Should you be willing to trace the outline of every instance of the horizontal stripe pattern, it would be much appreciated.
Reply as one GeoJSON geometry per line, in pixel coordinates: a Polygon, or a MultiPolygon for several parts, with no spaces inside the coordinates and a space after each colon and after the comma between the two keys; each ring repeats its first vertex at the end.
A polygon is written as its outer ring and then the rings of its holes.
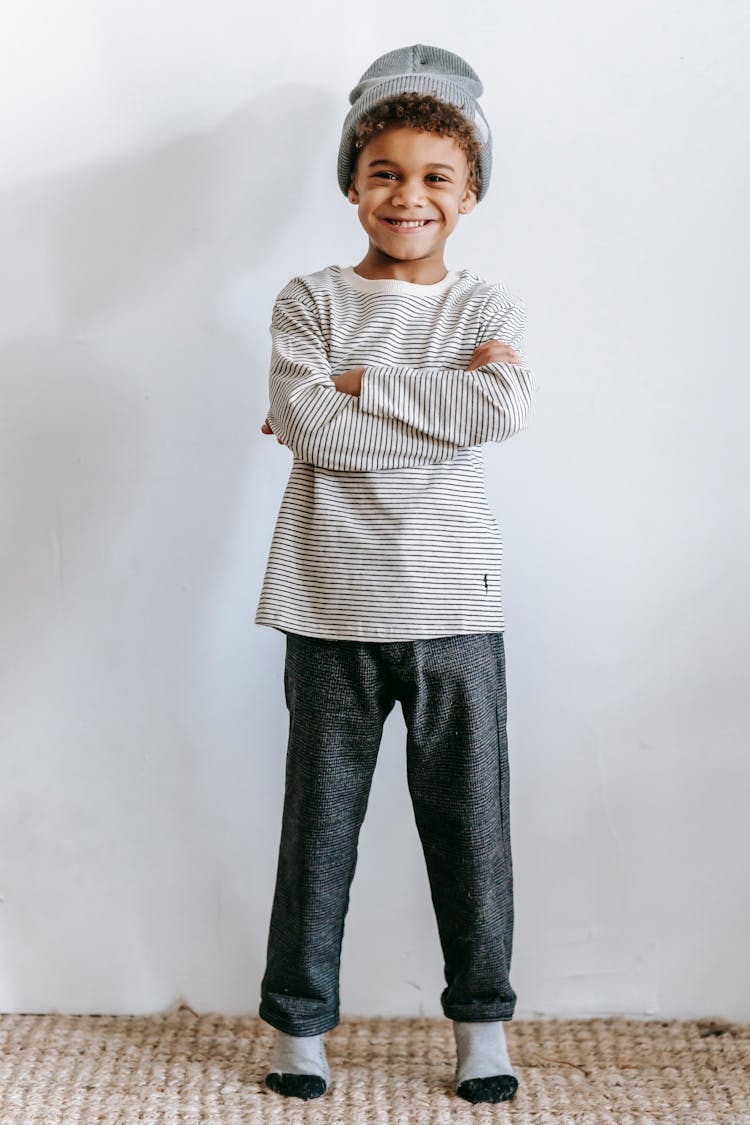
{"type": "Polygon", "coordinates": [[[532,371],[523,364],[493,363],[472,372],[466,368],[478,343],[497,338],[523,352],[525,311],[518,298],[501,285],[488,283],[467,270],[454,272],[435,285],[362,279],[350,269],[334,266],[291,280],[276,298],[271,323],[272,348],[268,419],[274,432],[295,456],[275,527],[255,622],[308,636],[335,639],[397,641],[504,629],[501,589],[502,540],[487,500],[482,443],[506,440],[525,427],[535,386],[532,371]],[[338,392],[331,378],[358,365],[365,367],[360,397],[338,392]]]}

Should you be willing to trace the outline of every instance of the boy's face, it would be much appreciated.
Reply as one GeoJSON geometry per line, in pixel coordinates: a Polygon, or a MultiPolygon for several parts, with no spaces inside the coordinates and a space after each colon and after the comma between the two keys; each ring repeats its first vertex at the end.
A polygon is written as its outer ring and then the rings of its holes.
{"type": "Polygon", "coordinates": [[[469,212],[476,205],[476,193],[468,187],[468,167],[465,155],[454,139],[406,127],[392,127],[371,140],[359,154],[348,196],[351,202],[358,205],[358,217],[369,237],[371,254],[400,262],[429,260],[442,263],[445,242],[457,225],[460,214],[469,212]]]}

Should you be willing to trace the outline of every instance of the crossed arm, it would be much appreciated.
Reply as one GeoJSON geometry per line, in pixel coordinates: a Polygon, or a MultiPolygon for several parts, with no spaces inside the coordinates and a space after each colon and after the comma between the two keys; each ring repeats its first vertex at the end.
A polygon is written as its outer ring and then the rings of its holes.
{"type": "Polygon", "coordinates": [[[481,339],[466,369],[369,364],[352,368],[338,376],[332,376],[325,343],[314,306],[303,299],[284,298],[276,301],[271,327],[273,347],[269,385],[271,406],[261,432],[275,433],[280,443],[288,445],[298,459],[331,469],[368,470],[431,464],[453,459],[459,450],[485,442],[504,440],[525,427],[534,387],[533,375],[518,353],[523,341],[523,309],[517,305],[497,306],[483,320],[481,339]]]}

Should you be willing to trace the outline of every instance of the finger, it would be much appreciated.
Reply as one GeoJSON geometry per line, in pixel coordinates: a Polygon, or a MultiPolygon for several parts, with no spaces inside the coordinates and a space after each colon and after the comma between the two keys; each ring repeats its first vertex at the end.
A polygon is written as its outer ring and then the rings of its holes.
{"type": "Polygon", "coordinates": [[[474,370],[483,366],[485,363],[490,361],[491,357],[486,351],[477,351],[473,355],[467,370],[474,370]]]}
{"type": "Polygon", "coordinates": [[[492,362],[503,361],[506,357],[505,353],[499,352],[495,349],[491,347],[483,347],[473,356],[471,366],[475,368],[480,367],[492,362]]]}
{"type": "Polygon", "coordinates": [[[509,346],[496,346],[490,349],[486,354],[490,362],[514,362],[519,358],[519,353],[509,346]]]}

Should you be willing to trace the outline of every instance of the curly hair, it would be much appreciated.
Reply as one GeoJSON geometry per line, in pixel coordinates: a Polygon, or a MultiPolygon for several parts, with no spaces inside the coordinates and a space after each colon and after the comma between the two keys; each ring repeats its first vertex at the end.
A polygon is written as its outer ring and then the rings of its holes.
{"type": "Polygon", "coordinates": [[[481,174],[479,162],[480,146],[472,125],[457,107],[429,95],[409,92],[389,97],[375,104],[359,121],[355,127],[355,158],[352,178],[356,167],[356,162],[360,152],[374,137],[392,127],[407,127],[415,130],[453,139],[464,154],[469,169],[468,186],[478,193],[481,188],[481,174]]]}

